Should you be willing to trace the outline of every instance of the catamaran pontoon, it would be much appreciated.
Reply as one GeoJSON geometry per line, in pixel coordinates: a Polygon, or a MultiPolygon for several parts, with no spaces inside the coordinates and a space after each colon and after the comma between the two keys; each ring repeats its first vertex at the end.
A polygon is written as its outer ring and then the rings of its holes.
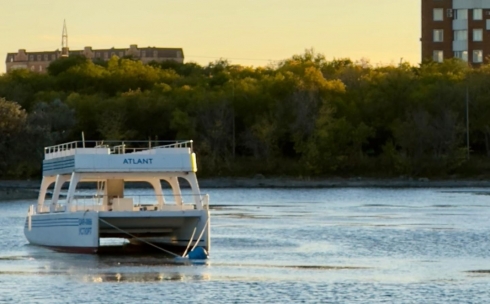
{"type": "Polygon", "coordinates": [[[201,195],[196,176],[196,158],[192,148],[192,141],[185,141],[168,143],[156,142],[87,142],[83,141],[62,144],[44,148],[43,175],[37,206],[32,205],[29,209],[24,230],[26,238],[33,244],[45,246],[65,251],[95,253],[104,248],[100,243],[101,238],[124,238],[130,241],[128,246],[151,245],[181,255],[190,248],[201,247],[210,252],[210,218],[208,206],[209,196],[201,195]],[[152,201],[141,195],[130,195],[124,190],[126,182],[145,182],[151,185],[153,189],[152,201]],[[96,182],[98,193],[92,197],[82,197],[76,196],[77,185],[84,182],[96,182]],[[190,186],[190,196],[182,195],[179,178],[187,181],[190,186]],[[65,182],[70,182],[65,199],[59,195],[65,182]],[[55,182],[50,203],[46,201],[47,189],[55,182]],[[168,183],[171,193],[162,190],[162,182],[168,183]],[[184,198],[190,198],[191,202],[184,202],[184,198]]]}

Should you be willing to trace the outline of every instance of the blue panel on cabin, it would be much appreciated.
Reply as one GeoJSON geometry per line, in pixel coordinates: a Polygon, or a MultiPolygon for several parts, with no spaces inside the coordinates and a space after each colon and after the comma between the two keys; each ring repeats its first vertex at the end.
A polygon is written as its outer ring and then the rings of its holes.
{"type": "Polygon", "coordinates": [[[61,157],[43,161],[43,175],[52,175],[56,174],[69,173],[73,172],[75,165],[75,157],[73,156],[68,156],[66,157],[61,157]]]}

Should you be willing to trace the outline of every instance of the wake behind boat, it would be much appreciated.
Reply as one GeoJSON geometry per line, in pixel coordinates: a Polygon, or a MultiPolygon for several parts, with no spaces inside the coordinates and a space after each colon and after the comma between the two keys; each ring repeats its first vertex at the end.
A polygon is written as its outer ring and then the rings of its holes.
{"type": "Polygon", "coordinates": [[[193,151],[192,141],[158,142],[153,141],[147,142],[82,141],[62,144],[44,148],[43,175],[37,206],[32,205],[29,209],[24,228],[25,236],[31,244],[45,246],[62,251],[92,253],[102,252],[101,239],[108,238],[124,238],[129,240],[129,247],[155,248],[180,257],[195,248],[210,252],[210,230],[209,197],[201,194],[196,175],[197,170],[196,157],[193,151]],[[151,197],[138,195],[127,195],[124,184],[129,182],[146,182],[153,188],[154,193],[151,197]],[[98,192],[92,197],[76,196],[76,190],[79,183],[96,182],[98,192]],[[182,195],[179,179],[185,179],[190,186],[191,196],[182,195]],[[69,185],[66,197],[60,198],[61,187],[68,181],[69,185]],[[46,198],[47,190],[54,183],[50,202],[46,198]],[[162,182],[169,184],[171,191],[163,191],[162,182]]]}

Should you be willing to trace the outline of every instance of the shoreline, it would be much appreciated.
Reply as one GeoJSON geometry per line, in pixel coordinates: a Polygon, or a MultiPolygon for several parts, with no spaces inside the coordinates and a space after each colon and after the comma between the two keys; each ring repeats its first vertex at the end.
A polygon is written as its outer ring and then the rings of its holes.
{"type": "MultiPolygon", "coordinates": [[[[490,180],[457,179],[437,180],[432,180],[425,178],[416,179],[402,178],[385,179],[365,178],[319,178],[311,179],[289,178],[280,177],[276,178],[269,178],[258,175],[253,178],[237,178],[233,177],[207,178],[203,178],[199,179],[200,188],[218,188],[222,189],[229,188],[294,188],[308,188],[312,189],[327,188],[472,188],[490,188],[490,180]]],[[[35,199],[38,195],[38,191],[41,181],[39,180],[5,180],[0,182],[0,201],[9,200],[35,199]]],[[[129,187],[139,188],[144,186],[136,184],[129,187]]],[[[182,187],[187,186],[182,182],[182,187]]],[[[86,188],[92,188],[89,184],[86,188]]]]}

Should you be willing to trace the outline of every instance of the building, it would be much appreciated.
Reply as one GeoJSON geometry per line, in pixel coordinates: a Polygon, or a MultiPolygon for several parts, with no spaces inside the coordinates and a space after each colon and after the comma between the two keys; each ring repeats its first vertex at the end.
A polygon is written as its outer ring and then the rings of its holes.
{"type": "Polygon", "coordinates": [[[490,55],[490,0],[422,0],[422,35],[421,39],[422,47],[422,61],[431,59],[438,62],[451,58],[458,58],[463,60],[474,66],[478,66],[483,63],[486,57],[490,55]]]}
{"type": "MultiPolygon", "coordinates": [[[[121,58],[126,56],[138,59],[145,63],[153,61],[161,62],[170,60],[183,63],[184,57],[182,48],[168,48],[148,47],[140,48],[136,45],[130,45],[129,48],[92,49],[91,47],[86,47],[82,50],[69,50],[69,55],[82,55],[92,60],[108,60],[113,56],[117,56],[121,58]]],[[[68,49],[62,48],[62,51],[58,50],[54,51],[28,52],[24,49],[20,49],[17,53],[8,53],[6,59],[6,72],[16,69],[26,69],[43,73],[46,72],[48,65],[59,58],[67,56],[68,49]]]]}

